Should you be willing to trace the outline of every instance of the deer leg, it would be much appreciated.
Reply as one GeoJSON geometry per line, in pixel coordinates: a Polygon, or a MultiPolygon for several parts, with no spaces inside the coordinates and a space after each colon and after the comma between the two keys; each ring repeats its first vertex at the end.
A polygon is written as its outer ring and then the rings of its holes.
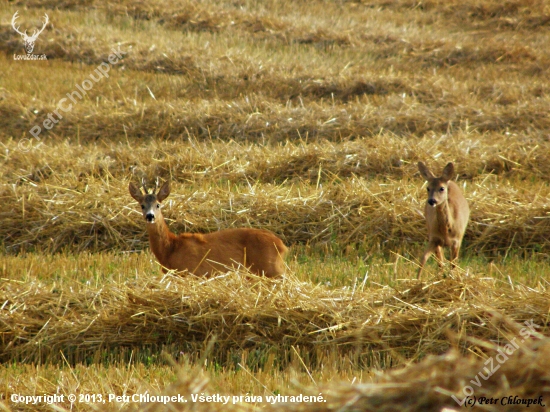
{"type": "Polygon", "coordinates": [[[422,257],[420,264],[419,271],[418,269],[417,279],[419,279],[423,268],[430,256],[434,251],[435,247],[436,247],[434,243],[430,242],[422,257]]]}
{"type": "Polygon", "coordinates": [[[458,257],[460,248],[460,242],[456,242],[456,241],[452,243],[451,248],[451,263],[453,268],[456,268],[457,266],[458,257]]]}
{"type": "Polygon", "coordinates": [[[438,264],[440,268],[443,268],[444,262],[444,256],[442,247],[439,245],[435,247],[435,254],[438,261],[438,264]]]}

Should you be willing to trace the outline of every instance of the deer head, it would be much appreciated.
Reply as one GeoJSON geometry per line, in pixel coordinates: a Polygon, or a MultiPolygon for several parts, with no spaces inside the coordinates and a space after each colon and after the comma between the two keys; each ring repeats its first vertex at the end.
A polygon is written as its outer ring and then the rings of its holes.
{"type": "Polygon", "coordinates": [[[141,206],[144,217],[148,223],[155,223],[156,218],[163,216],[160,211],[160,203],[170,195],[170,188],[169,181],[166,181],[161,187],[157,193],[155,193],[158,186],[158,181],[156,182],[155,187],[152,191],[148,190],[143,180],[142,182],[142,187],[145,193],[141,194],[141,189],[137,187],[134,183],[130,182],[129,187],[129,191],[131,195],[141,206]]]}
{"type": "Polygon", "coordinates": [[[427,167],[423,162],[419,162],[418,167],[421,174],[428,182],[427,188],[428,196],[427,204],[433,208],[446,202],[449,196],[448,191],[448,182],[452,179],[454,172],[454,167],[452,163],[448,163],[444,169],[441,177],[436,177],[427,167]]]}
{"type": "Polygon", "coordinates": [[[31,36],[28,36],[26,30],[24,33],[19,30],[19,26],[16,27],[16,21],[18,17],[18,11],[13,15],[11,24],[14,30],[23,37],[25,47],[27,54],[31,54],[33,51],[35,43],[38,37],[42,32],[45,28],[49,21],[49,17],[45,13],[43,27],[39,30],[35,30],[31,36]]]}

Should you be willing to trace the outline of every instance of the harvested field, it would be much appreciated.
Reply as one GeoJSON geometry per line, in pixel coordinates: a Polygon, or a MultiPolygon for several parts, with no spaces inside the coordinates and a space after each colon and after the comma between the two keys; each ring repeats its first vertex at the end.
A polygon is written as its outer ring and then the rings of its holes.
{"type": "MultiPolygon", "coordinates": [[[[479,410],[524,410],[521,400],[550,404],[549,347],[550,200],[549,41],[550,7],[536,0],[342,2],[125,0],[121,2],[36,0],[0,5],[0,288],[0,410],[220,410],[220,403],[199,400],[196,396],[230,397],[223,410],[368,411],[451,411],[468,405],[479,410]],[[173,190],[162,211],[172,232],[208,232],[237,226],[273,230],[290,248],[287,275],[281,279],[257,278],[242,269],[205,279],[162,272],[150,250],[143,217],[128,192],[128,183],[171,180],[173,190]],[[418,258],[427,239],[424,219],[425,183],[417,171],[417,161],[425,161],[435,172],[451,160],[472,211],[457,270],[429,262],[422,280],[416,280],[418,258]],[[32,33],[47,12],[50,23],[36,41],[34,53],[47,55],[47,60],[22,60],[23,41],[10,24],[17,10],[21,29],[32,33]],[[164,404],[130,398],[141,395],[185,397],[186,402],[164,404]],[[25,404],[16,396],[63,395],[62,399],[25,404]]],[[[536,403],[529,410],[550,410],[536,403]]]]}

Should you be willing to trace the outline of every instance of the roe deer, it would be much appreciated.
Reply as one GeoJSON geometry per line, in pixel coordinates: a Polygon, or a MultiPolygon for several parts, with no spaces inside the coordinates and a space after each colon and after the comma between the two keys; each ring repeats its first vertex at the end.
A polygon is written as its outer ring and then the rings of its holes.
{"type": "Polygon", "coordinates": [[[208,275],[216,271],[222,271],[228,267],[242,265],[246,267],[253,273],[270,277],[275,277],[284,274],[285,268],[283,259],[287,253],[287,248],[277,236],[266,230],[246,228],[228,229],[206,234],[185,233],[176,235],[170,231],[162,215],[160,203],[170,195],[170,188],[168,180],[162,185],[157,194],[149,192],[144,185],[145,194],[141,194],[141,189],[132,183],[129,184],[129,191],[131,195],[141,206],[146,223],[151,249],[158,261],[163,267],[164,274],[168,270],[187,271],[198,276],[208,275]]]}
{"type": "Polygon", "coordinates": [[[444,257],[442,247],[450,247],[451,253],[451,261],[453,268],[458,257],[460,248],[469,218],[469,206],[458,185],[451,180],[454,172],[454,167],[452,163],[448,163],[443,170],[442,177],[435,177],[423,162],[418,162],[418,168],[421,174],[427,181],[428,198],[424,211],[427,225],[429,240],[428,246],[421,260],[417,278],[420,278],[423,266],[434,251],[441,267],[444,257]]]}

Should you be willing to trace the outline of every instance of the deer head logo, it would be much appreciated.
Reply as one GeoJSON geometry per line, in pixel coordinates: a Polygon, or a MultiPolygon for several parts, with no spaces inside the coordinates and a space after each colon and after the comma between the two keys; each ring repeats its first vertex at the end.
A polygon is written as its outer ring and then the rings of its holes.
{"type": "Polygon", "coordinates": [[[45,28],[49,21],[49,17],[45,13],[43,27],[39,30],[35,30],[31,36],[28,36],[26,30],[24,33],[19,30],[19,26],[16,27],[16,21],[18,17],[18,12],[17,10],[13,16],[11,24],[14,30],[23,37],[25,47],[27,54],[32,54],[36,41],[38,37],[42,32],[45,28]]]}

